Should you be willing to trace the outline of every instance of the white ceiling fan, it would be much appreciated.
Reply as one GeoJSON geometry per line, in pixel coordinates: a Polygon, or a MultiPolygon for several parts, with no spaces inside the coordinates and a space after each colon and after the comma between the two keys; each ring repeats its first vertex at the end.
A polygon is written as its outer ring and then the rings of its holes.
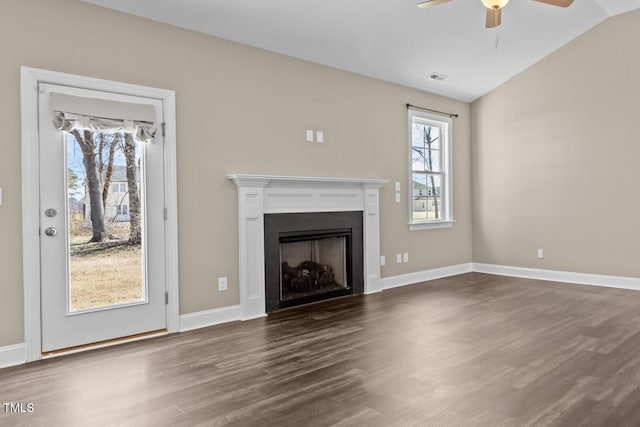
{"type": "MultiPolygon", "coordinates": [[[[486,18],[486,28],[491,28],[499,26],[501,23],[501,10],[510,0],[481,0],[483,4],[487,9],[486,18]]],[[[573,0],[533,0],[540,2],[561,7],[569,7],[573,2],[573,0]]],[[[451,1],[452,0],[428,0],[418,3],[417,7],[424,8],[434,6],[451,1]]]]}

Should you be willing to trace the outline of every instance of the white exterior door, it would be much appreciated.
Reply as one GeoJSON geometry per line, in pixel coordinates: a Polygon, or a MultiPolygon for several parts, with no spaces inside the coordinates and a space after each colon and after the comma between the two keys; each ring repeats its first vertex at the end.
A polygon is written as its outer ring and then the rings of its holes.
{"type": "Polygon", "coordinates": [[[38,88],[40,251],[42,353],[149,332],[166,329],[165,214],[164,140],[160,130],[163,114],[161,100],[40,83],[38,88]],[[155,110],[155,124],[158,128],[154,139],[148,143],[139,142],[131,133],[110,131],[90,131],[85,128],[69,132],[55,129],[51,93],[103,100],[152,105],[155,110]]]}

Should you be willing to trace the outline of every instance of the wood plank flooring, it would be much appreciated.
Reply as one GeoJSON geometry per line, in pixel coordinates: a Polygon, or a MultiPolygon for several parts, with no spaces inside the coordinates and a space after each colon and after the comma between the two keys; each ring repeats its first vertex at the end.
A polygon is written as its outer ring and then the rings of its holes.
{"type": "Polygon", "coordinates": [[[0,370],[0,402],[33,403],[33,413],[7,413],[0,406],[0,425],[5,426],[373,426],[640,426],[640,292],[471,273],[366,296],[358,296],[287,311],[262,319],[232,323],[0,370]]]}

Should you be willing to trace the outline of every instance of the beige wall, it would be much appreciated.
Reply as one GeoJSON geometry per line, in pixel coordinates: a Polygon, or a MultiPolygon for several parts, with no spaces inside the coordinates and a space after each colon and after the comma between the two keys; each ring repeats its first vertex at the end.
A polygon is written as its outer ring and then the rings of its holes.
{"type": "Polygon", "coordinates": [[[381,270],[385,277],[471,261],[470,105],[398,86],[103,9],[74,0],[3,0],[0,15],[0,53],[0,112],[5,127],[0,158],[0,185],[4,190],[4,202],[0,209],[0,277],[2,293],[0,300],[0,346],[23,342],[21,210],[19,67],[26,66],[175,90],[177,95],[180,286],[180,313],[185,314],[238,303],[237,211],[235,186],[225,178],[227,173],[251,173],[381,178],[402,182],[403,202],[396,205],[392,185],[384,187],[381,194],[381,246],[390,263],[381,270]],[[456,225],[450,230],[409,232],[407,225],[406,107],[406,102],[461,114],[454,122],[454,202],[456,225]],[[324,145],[303,142],[306,128],[324,130],[324,145]],[[229,291],[219,294],[215,285],[217,276],[229,276],[229,291]],[[410,252],[409,264],[395,265],[396,252],[410,252]]]}
{"type": "Polygon", "coordinates": [[[608,20],[563,47],[472,105],[473,162],[473,260],[477,262],[588,273],[640,277],[640,131],[640,56],[637,49],[640,36],[640,11],[634,11],[608,20]],[[545,249],[545,259],[536,259],[537,248],[545,249]]]}

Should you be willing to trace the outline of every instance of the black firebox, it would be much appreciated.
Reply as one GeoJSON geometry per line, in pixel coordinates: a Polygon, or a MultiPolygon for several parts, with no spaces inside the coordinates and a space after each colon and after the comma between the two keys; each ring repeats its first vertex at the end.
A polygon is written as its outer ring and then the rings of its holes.
{"type": "Polygon", "coordinates": [[[360,210],[346,212],[324,212],[302,213],[264,214],[265,244],[265,278],[266,312],[270,313],[281,309],[336,297],[364,292],[363,261],[363,214],[360,210]]]}

